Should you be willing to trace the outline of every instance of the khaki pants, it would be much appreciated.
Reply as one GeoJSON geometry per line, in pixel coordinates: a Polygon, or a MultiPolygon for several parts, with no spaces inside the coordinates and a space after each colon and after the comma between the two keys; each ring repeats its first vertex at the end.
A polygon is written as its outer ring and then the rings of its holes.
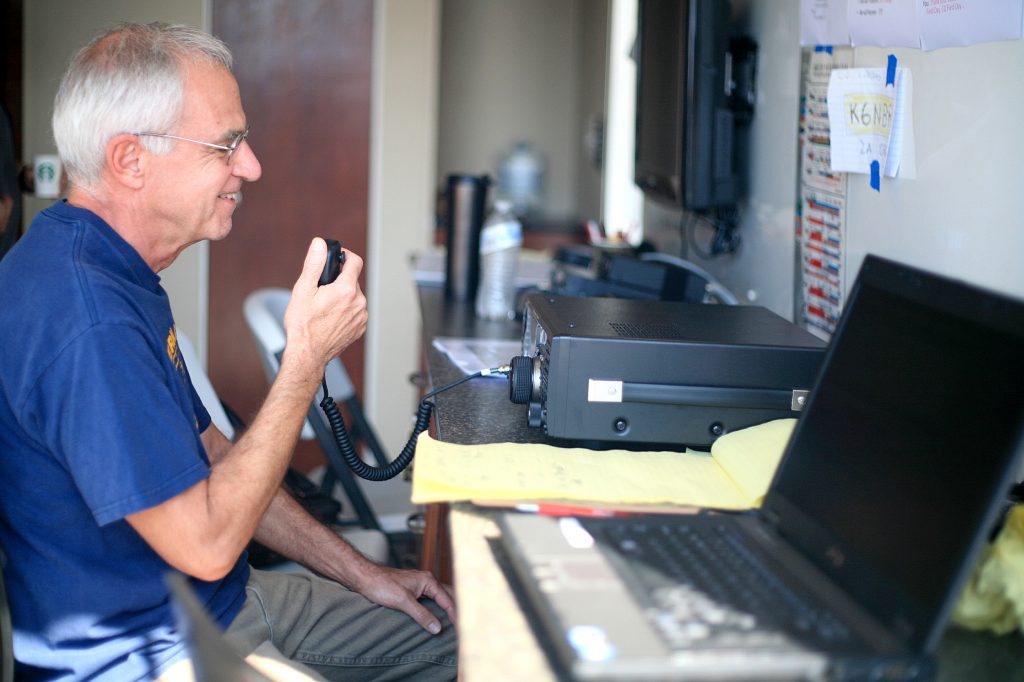
{"type": "MultiPolygon", "coordinates": [[[[441,609],[430,600],[424,603],[439,616],[444,627],[439,635],[430,635],[405,614],[377,605],[333,582],[307,574],[278,573],[253,570],[246,588],[247,597],[242,609],[225,633],[225,638],[246,655],[250,664],[275,680],[453,680],[456,676],[457,647],[454,629],[441,609]]],[[[190,662],[182,660],[159,677],[160,682],[178,682],[192,679],[190,662]]]]}

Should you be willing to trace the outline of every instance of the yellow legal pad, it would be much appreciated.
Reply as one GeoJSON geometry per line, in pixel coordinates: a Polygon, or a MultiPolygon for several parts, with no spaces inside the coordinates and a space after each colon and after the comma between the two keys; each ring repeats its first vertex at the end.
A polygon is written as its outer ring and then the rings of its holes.
{"type": "Polygon", "coordinates": [[[412,501],[417,504],[475,500],[501,501],[556,500],[633,504],[660,504],[746,510],[760,505],[797,420],[781,419],[734,432],[717,439],[709,453],[691,450],[684,452],[638,452],[622,450],[596,451],[580,448],[561,448],[548,445],[504,443],[480,445],[457,445],[436,441],[424,433],[418,439],[413,478],[412,501]]]}

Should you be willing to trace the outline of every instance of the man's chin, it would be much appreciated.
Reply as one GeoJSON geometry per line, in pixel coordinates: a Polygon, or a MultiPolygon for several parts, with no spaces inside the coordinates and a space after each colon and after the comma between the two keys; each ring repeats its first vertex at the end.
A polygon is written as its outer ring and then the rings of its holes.
{"type": "Polygon", "coordinates": [[[221,222],[215,229],[211,230],[208,240],[212,242],[221,241],[229,235],[233,226],[233,222],[230,217],[225,221],[221,222]]]}

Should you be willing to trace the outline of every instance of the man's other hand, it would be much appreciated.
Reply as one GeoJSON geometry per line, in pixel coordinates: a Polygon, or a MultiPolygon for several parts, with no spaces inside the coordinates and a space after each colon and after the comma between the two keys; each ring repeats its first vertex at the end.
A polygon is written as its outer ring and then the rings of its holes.
{"type": "Polygon", "coordinates": [[[429,572],[420,570],[398,569],[384,566],[374,566],[373,572],[365,575],[355,590],[373,602],[406,613],[422,627],[433,635],[441,632],[442,626],[435,615],[419,602],[423,597],[433,599],[446,613],[451,623],[455,626],[457,620],[455,602],[451,589],[441,583],[429,572]]]}

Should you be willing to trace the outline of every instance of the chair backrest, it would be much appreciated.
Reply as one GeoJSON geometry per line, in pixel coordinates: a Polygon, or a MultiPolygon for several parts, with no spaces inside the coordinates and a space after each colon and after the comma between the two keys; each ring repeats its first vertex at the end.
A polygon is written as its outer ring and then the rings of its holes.
{"type": "Polygon", "coordinates": [[[192,343],[185,334],[177,329],[176,334],[179,352],[185,363],[194,387],[216,426],[229,440],[234,440],[235,430],[222,403],[219,399],[192,343]]]}
{"type": "MultiPolygon", "coordinates": [[[[279,358],[285,347],[284,313],[290,300],[290,290],[270,287],[256,290],[247,296],[243,308],[246,321],[260,351],[261,361],[268,383],[272,383],[280,367],[279,358]]],[[[334,358],[325,369],[325,376],[330,394],[339,404],[355,395],[355,389],[348,374],[339,358],[334,358]]],[[[301,438],[311,440],[317,438],[308,420],[304,424],[301,438]]],[[[321,388],[317,394],[317,402],[323,397],[321,388]]]]}
{"type": "Polygon", "coordinates": [[[658,262],[666,264],[683,270],[704,281],[704,290],[703,303],[718,303],[736,306],[739,302],[735,294],[726,287],[710,273],[694,263],[676,256],[655,252],[650,252],[639,255],[640,260],[658,262]]]}
{"type": "MultiPolygon", "coordinates": [[[[285,346],[286,340],[283,323],[284,312],[290,299],[290,292],[284,289],[274,288],[263,288],[255,291],[246,297],[243,308],[244,317],[258,347],[261,362],[268,384],[274,381],[280,366],[279,358],[285,346]]],[[[315,435],[310,424],[305,420],[299,437],[304,440],[313,440],[315,435]]]]}
{"type": "MultiPolygon", "coordinates": [[[[379,561],[386,561],[390,555],[386,537],[380,531],[380,524],[354,474],[343,460],[328,419],[318,405],[323,396],[323,391],[320,387],[304,421],[301,438],[318,442],[328,461],[328,469],[321,489],[333,491],[334,480],[342,485],[351,507],[365,531],[354,531],[344,535],[365,554],[379,561]],[[368,535],[366,539],[356,538],[356,532],[368,535]],[[311,418],[316,420],[315,426],[309,422],[311,418]],[[385,544],[378,544],[382,538],[385,544]]],[[[247,296],[243,308],[244,316],[258,347],[268,383],[273,382],[279,370],[281,354],[285,347],[284,315],[292,294],[288,289],[270,287],[256,290],[247,296]]],[[[354,417],[360,417],[362,412],[354,387],[340,359],[335,357],[325,368],[325,378],[331,397],[339,404],[346,403],[354,417]]],[[[376,454],[379,450],[379,444],[368,423],[364,423],[361,435],[376,454]]]]}

